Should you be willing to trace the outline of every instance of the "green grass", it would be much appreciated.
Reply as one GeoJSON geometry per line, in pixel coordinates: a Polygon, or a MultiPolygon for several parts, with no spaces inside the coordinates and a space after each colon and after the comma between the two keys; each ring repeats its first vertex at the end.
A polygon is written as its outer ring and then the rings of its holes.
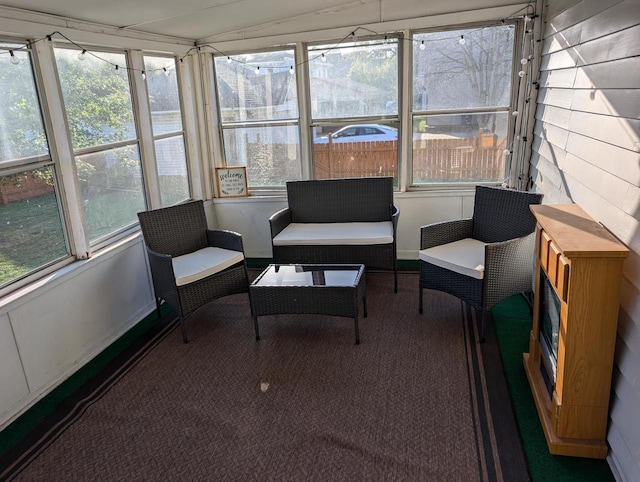
{"type": "Polygon", "coordinates": [[[0,285],[7,283],[66,255],[67,251],[61,221],[54,193],[14,202],[6,205],[0,205],[0,285]]]}
{"type": "MultiPolygon", "coordinates": [[[[9,283],[67,255],[67,249],[60,215],[55,194],[51,194],[30,198],[0,206],[0,286],[9,283]]],[[[89,238],[93,242],[122,228],[137,223],[137,213],[146,209],[142,191],[106,190],[90,194],[84,205],[85,216],[89,238]]]]}
{"type": "Polygon", "coordinates": [[[549,452],[523,365],[523,353],[529,352],[529,336],[532,326],[532,318],[527,304],[522,296],[516,295],[500,303],[493,308],[492,312],[500,347],[504,370],[512,400],[520,434],[522,439],[531,477],[534,482],[569,482],[574,481],[611,482],[615,480],[606,461],[602,460],[552,455],[549,452]]]}

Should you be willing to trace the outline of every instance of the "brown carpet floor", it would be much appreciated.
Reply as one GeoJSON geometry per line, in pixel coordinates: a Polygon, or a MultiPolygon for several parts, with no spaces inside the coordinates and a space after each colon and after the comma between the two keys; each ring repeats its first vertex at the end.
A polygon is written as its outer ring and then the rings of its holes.
{"type": "Polygon", "coordinates": [[[229,296],[209,304],[186,320],[190,342],[184,345],[173,321],[122,367],[108,375],[94,392],[1,473],[0,478],[31,481],[164,480],[275,481],[403,480],[438,481],[524,480],[528,477],[499,363],[495,357],[495,343],[489,326],[486,343],[477,344],[472,309],[447,294],[426,290],[424,315],[418,315],[418,276],[414,273],[399,273],[399,292],[394,294],[391,273],[367,273],[367,318],[360,318],[361,345],[354,345],[352,319],[312,315],[283,315],[259,317],[261,340],[256,343],[246,294],[229,296]]]}

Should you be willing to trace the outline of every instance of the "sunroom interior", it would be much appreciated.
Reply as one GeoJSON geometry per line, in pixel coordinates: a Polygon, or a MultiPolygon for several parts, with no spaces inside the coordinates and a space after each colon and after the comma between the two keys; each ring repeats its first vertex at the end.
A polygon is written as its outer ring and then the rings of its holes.
{"type": "Polygon", "coordinates": [[[268,218],[286,205],[285,181],[386,175],[394,178],[394,202],[401,210],[397,236],[398,265],[417,268],[420,225],[472,216],[475,185],[491,185],[543,193],[543,204],[576,203],[630,249],[622,279],[608,430],[608,463],[616,480],[640,480],[640,290],[640,95],[640,6],[636,0],[455,0],[430,2],[386,0],[240,1],[131,2],[3,0],[0,7],[0,361],[0,430],[8,426],[82,366],[155,310],[154,292],[136,213],[192,200],[204,200],[209,226],[242,234],[246,259],[259,266],[272,257],[268,218]],[[247,191],[228,194],[221,189],[219,171],[235,168],[245,174],[247,191]]]}

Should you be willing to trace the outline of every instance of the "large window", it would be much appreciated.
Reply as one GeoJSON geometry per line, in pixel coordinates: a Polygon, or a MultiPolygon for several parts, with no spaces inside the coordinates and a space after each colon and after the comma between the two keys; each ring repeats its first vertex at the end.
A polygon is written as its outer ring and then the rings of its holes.
{"type": "Polygon", "coordinates": [[[413,185],[442,182],[476,182],[504,180],[506,154],[509,144],[509,130],[514,37],[513,24],[488,27],[415,34],[413,44],[413,110],[412,114],[413,144],[413,185]]]}
{"type": "Polygon", "coordinates": [[[283,186],[286,181],[301,179],[298,114],[298,99],[296,82],[294,50],[280,50],[215,58],[215,69],[226,165],[231,166],[246,166],[249,188],[256,189],[283,186]]]}
{"type": "Polygon", "coordinates": [[[170,206],[186,200],[191,197],[190,193],[180,99],[178,88],[178,82],[174,59],[170,57],[145,56],[144,60],[155,150],[158,180],[162,206],[170,206]]]}
{"type": "Polygon", "coordinates": [[[318,179],[344,177],[392,176],[397,179],[398,167],[398,39],[380,39],[360,42],[343,42],[338,45],[316,45],[308,47],[313,149],[314,177],[318,179]]]}
{"type": "Polygon", "coordinates": [[[60,207],[56,190],[56,176],[55,167],[50,156],[29,51],[23,44],[0,43],[0,83],[2,94],[0,98],[0,288],[69,255],[63,227],[60,207]]]}
{"type": "Polygon", "coordinates": [[[91,244],[137,222],[137,213],[146,209],[143,187],[139,149],[133,111],[126,57],[123,53],[101,52],[93,50],[90,55],[71,48],[55,47],[55,54],[75,158],[76,168],[81,190],[87,230],[91,244]]]}

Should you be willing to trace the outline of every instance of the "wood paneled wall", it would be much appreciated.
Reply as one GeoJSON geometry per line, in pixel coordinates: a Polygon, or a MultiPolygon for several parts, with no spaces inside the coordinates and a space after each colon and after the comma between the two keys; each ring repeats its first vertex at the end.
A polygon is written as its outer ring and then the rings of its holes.
{"type": "Polygon", "coordinates": [[[609,462],[617,478],[624,481],[640,481],[640,342],[640,0],[547,0],[543,17],[545,23],[543,40],[539,91],[531,166],[534,189],[545,194],[544,203],[575,202],[625,243],[632,251],[625,264],[620,299],[619,319],[609,424],[607,439],[610,446],[609,462]]]}

